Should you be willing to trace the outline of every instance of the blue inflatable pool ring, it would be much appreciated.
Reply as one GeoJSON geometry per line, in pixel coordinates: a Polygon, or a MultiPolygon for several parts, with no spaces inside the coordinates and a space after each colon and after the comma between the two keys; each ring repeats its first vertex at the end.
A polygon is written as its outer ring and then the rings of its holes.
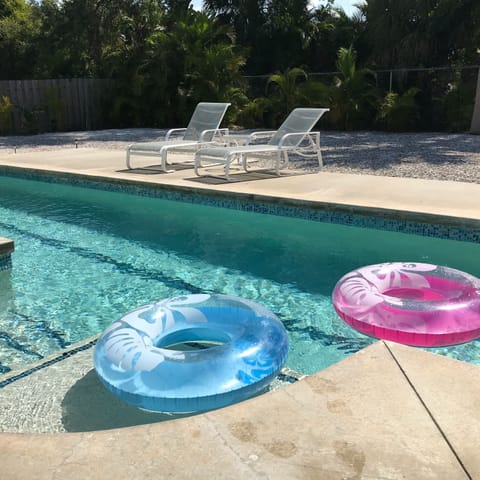
{"type": "Polygon", "coordinates": [[[248,398],[262,391],[275,377],[284,365],[288,352],[288,336],[283,325],[274,314],[259,304],[237,297],[222,295],[195,294],[170,298],[134,310],[110,325],[100,337],[94,352],[94,367],[101,381],[108,389],[125,402],[152,411],[182,413],[204,411],[219,408],[248,398]],[[191,345],[192,349],[186,349],[186,345],[191,345]]]}

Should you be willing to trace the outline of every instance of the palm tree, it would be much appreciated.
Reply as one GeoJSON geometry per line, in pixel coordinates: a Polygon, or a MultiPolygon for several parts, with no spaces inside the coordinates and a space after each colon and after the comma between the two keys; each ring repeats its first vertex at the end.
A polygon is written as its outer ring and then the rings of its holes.
{"type": "Polygon", "coordinates": [[[352,47],[347,48],[340,48],[338,52],[338,58],[336,64],[339,74],[334,78],[334,82],[329,91],[329,103],[330,111],[329,120],[335,127],[348,130],[356,128],[367,128],[372,122],[377,105],[378,99],[378,94],[375,85],[375,80],[371,71],[365,68],[359,69],[356,66],[356,57],[352,47]]]}
{"type": "Polygon", "coordinates": [[[221,101],[230,101],[229,95],[232,89],[239,87],[242,82],[240,69],[245,64],[245,57],[242,49],[235,45],[235,38],[231,27],[222,24],[204,12],[192,12],[188,19],[177,23],[177,28],[171,33],[171,41],[177,43],[183,59],[183,66],[184,78],[180,83],[179,88],[184,96],[190,103],[195,104],[200,100],[221,101]]]}
{"type": "Polygon", "coordinates": [[[205,13],[190,9],[183,19],[178,19],[171,30],[160,29],[149,37],[147,41],[149,48],[144,60],[138,72],[143,78],[142,90],[146,96],[145,103],[151,113],[153,103],[162,107],[155,109],[154,123],[175,125],[186,121],[198,101],[238,101],[239,95],[238,89],[242,89],[242,79],[240,70],[245,61],[242,50],[235,45],[232,31],[229,26],[219,24],[216,20],[205,13]]]}
{"type": "Polygon", "coordinates": [[[305,82],[307,78],[306,72],[300,68],[296,67],[288,70],[282,73],[278,73],[270,76],[267,83],[267,92],[270,89],[272,93],[270,96],[266,93],[269,98],[274,111],[280,118],[284,118],[294,108],[302,104],[305,100],[302,94],[301,86],[301,82],[305,82]]]}

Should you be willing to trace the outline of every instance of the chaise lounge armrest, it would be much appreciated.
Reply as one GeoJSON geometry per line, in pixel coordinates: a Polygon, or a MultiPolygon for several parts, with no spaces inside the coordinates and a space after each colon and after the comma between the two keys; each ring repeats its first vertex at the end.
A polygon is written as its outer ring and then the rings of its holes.
{"type": "Polygon", "coordinates": [[[219,128],[217,129],[208,129],[201,132],[200,139],[200,143],[205,143],[212,142],[216,135],[218,135],[223,142],[224,137],[228,136],[229,134],[229,129],[227,128],[219,128]]]}
{"type": "Polygon", "coordinates": [[[168,141],[172,135],[178,135],[183,134],[186,132],[187,128],[175,128],[168,130],[165,137],[165,140],[168,141]]]}
{"type": "Polygon", "coordinates": [[[296,146],[300,145],[303,139],[308,138],[314,141],[319,145],[320,139],[320,132],[314,132],[308,131],[310,132],[302,132],[288,133],[282,136],[278,144],[279,148],[288,148],[290,149],[296,146]],[[297,138],[299,140],[294,140],[290,143],[286,143],[288,140],[297,138]]]}

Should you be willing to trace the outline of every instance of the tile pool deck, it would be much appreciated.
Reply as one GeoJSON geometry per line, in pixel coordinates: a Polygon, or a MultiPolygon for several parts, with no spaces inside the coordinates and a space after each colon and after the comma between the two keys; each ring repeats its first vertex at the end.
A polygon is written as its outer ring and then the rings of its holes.
{"type": "MultiPolygon", "coordinates": [[[[284,388],[227,408],[196,416],[162,423],[99,431],[57,434],[0,434],[0,479],[171,478],[254,479],[480,479],[480,367],[439,356],[420,350],[388,342],[378,342],[338,364],[284,388]]],[[[480,226],[480,185],[474,184],[327,173],[268,178],[260,174],[243,177],[243,181],[230,184],[210,179],[197,179],[191,169],[180,169],[171,175],[139,170],[125,173],[124,152],[118,150],[64,149],[12,155],[0,152],[0,165],[69,173],[93,177],[164,184],[175,188],[202,189],[255,198],[285,199],[302,204],[318,203],[355,211],[367,211],[476,227],[480,226]]],[[[89,402],[87,389],[80,401],[89,402]]]]}

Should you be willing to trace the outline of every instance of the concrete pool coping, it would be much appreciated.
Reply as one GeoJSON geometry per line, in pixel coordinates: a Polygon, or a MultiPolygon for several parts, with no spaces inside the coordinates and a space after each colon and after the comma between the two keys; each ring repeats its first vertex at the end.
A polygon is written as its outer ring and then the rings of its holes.
{"type": "MultiPolygon", "coordinates": [[[[378,342],[344,361],[286,387],[239,404],[202,415],[156,424],[92,432],[56,434],[0,434],[0,461],[3,479],[25,478],[191,478],[358,478],[386,479],[409,478],[480,478],[480,459],[477,454],[480,435],[480,367],[388,342],[378,342]]],[[[180,169],[172,174],[133,171],[125,173],[124,152],[89,149],[63,150],[0,156],[0,165],[67,173],[98,178],[125,179],[191,189],[207,189],[213,192],[226,192],[253,197],[263,196],[344,206],[348,208],[387,211],[479,227],[480,222],[480,185],[463,183],[325,173],[296,175],[274,178],[255,174],[232,185],[194,178],[193,170],[180,169]]]]}

